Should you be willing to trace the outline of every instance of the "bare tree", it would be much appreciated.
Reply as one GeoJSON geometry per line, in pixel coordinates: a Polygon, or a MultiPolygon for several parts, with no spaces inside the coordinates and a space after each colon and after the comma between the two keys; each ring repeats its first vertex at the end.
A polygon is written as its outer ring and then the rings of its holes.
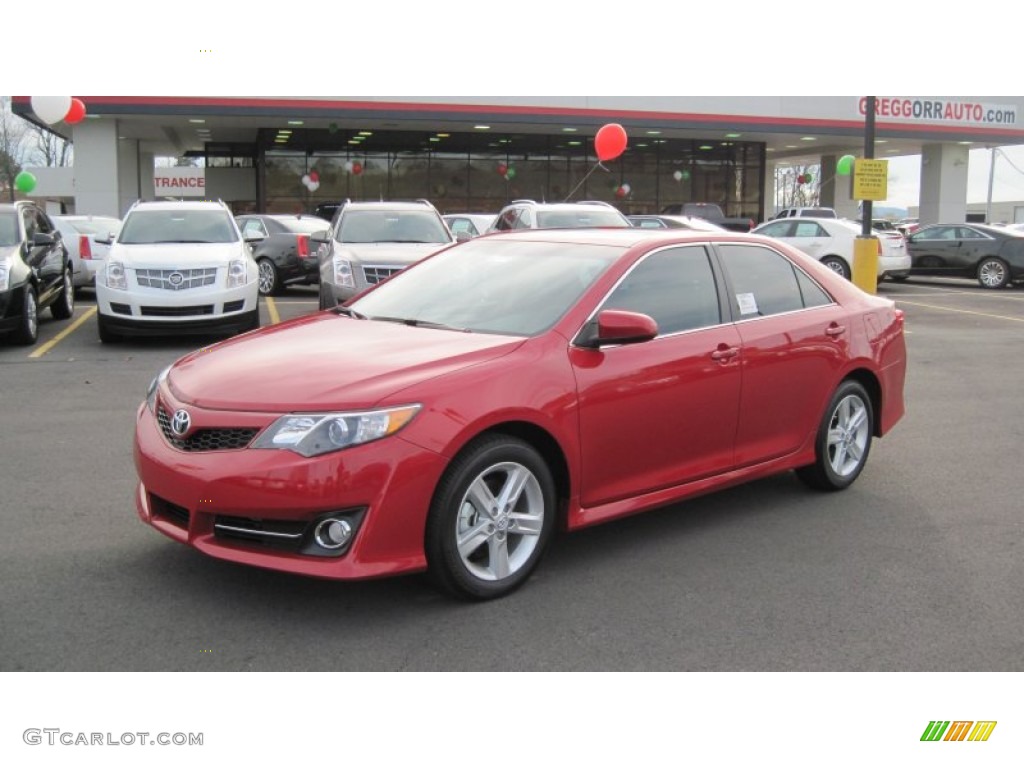
{"type": "Polygon", "coordinates": [[[812,207],[817,205],[820,199],[820,165],[798,165],[776,169],[776,198],[779,209],[793,207],[812,207]],[[809,175],[811,181],[806,180],[809,175]]]}
{"type": "Polygon", "coordinates": [[[11,112],[9,97],[0,97],[0,146],[0,200],[5,196],[13,202],[15,198],[15,178],[21,170],[24,159],[24,150],[26,130],[26,123],[11,112]]]}
{"type": "Polygon", "coordinates": [[[73,158],[72,145],[60,136],[50,131],[35,125],[31,125],[28,132],[34,143],[33,161],[48,167],[62,167],[70,165],[73,158]]]}

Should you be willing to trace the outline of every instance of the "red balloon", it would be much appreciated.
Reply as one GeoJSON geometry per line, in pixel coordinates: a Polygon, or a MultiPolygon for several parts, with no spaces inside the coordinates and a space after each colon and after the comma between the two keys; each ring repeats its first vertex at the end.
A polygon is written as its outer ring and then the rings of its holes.
{"type": "Polygon", "coordinates": [[[623,198],[627,195],[624,187],[620,186],[615,191],[615,196],[619,198],[623,198]]]}
{"type": "Polygon", "coordinates": [[[316,170],[312,170],[309,174],[308,173],[310,181],[315,182],[319,182],[319,175],[316,170]]]}
{"type": "Polygon", "coordinates": [[[498,163],[497,170],[498,174],[504,176],[508,169],[507,165],[503,163],[498,163]]]}
{"type": "Polygon", "coordinates": [[[354,162],[352,168],[352,174],[358,176],[363,172],[363,166],[358,162],[354,162]]]}
{"type": "Polygon", "coordinates": [[[72,104],[64,118],[65,122],[71,124],[75,124],[82,121],[85,117],[86,113],[84,102],[77,98],[72,98],[72,104]]]}
{"type": "Polygon", "coordinates": [[[600,162],[617,158],[625,151],[627,144],[627,136],[624,128],[616,122],[602,126],[598,131],[594,139],[595,150],[600,162]]]}

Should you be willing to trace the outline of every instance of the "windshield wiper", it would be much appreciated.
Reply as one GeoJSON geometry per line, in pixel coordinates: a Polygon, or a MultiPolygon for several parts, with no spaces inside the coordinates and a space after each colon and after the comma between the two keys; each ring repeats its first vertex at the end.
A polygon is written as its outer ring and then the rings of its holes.
{"type": "Polygon", "coordinates": [[[351,318],[363,320],[368,319],[365,315],[347,307],[338,306],[332,309],[337,314],[343,314],[351,318]]]}
{"type": "Polygon", "coordinates": [[[472,332],[471,329],[458,327],[442,323],[426,320],[411,318],[407,318],[383,316],[372,316],[367,319],[379,321],[398,323],[413,327],[422,327],[435,329],[448,330],[467,333],[472,332]]]}

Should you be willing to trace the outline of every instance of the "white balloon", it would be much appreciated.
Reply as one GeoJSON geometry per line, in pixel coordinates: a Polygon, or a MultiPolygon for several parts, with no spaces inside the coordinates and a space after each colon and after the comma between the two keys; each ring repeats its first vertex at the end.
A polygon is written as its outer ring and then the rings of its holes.
{"type": "Polygon", "coordinates": [[[311,192],[315,192],[319,187],[320,183],[315,181],[311,181],[308,186],[311,192]]]}
{"type": "Polygon", "coordinates": [[[345,172],[350,173],[352,172],[354,166],[352,161],[346,161],[344,164],[343,169],[344,167],[345,172]]]}
{"type": "Polygon", "coordinates": [[[42,120],[48,124],[54,124],[64,119],[72,105],[72,96],[33,96],[30,101],[34,113],[42,120]]]}
{"type": "Polygon", "coordinates": [[[677,181],[681,181],[683,176],[682,172],[677,170],[673,174],[673,178],[677,181]]]}
{"type": "Polygon", "coordinates": [[[308,186],[311,180],[309,176],[308,175],[304,175],[301,177],[301,181],[303,184],[308,186]]]}

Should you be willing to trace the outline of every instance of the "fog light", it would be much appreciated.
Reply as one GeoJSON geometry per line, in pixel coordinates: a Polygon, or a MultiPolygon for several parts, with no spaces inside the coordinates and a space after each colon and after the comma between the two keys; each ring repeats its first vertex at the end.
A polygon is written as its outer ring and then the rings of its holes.
{"type": "Polygon", "coordinates": [[[327,549],[337,549],[345,545],[352,536],[353,528],[347,520],[334,518],[327,518],[319,523],[315,529],[314,536],[317,543],[327,549]]]}

